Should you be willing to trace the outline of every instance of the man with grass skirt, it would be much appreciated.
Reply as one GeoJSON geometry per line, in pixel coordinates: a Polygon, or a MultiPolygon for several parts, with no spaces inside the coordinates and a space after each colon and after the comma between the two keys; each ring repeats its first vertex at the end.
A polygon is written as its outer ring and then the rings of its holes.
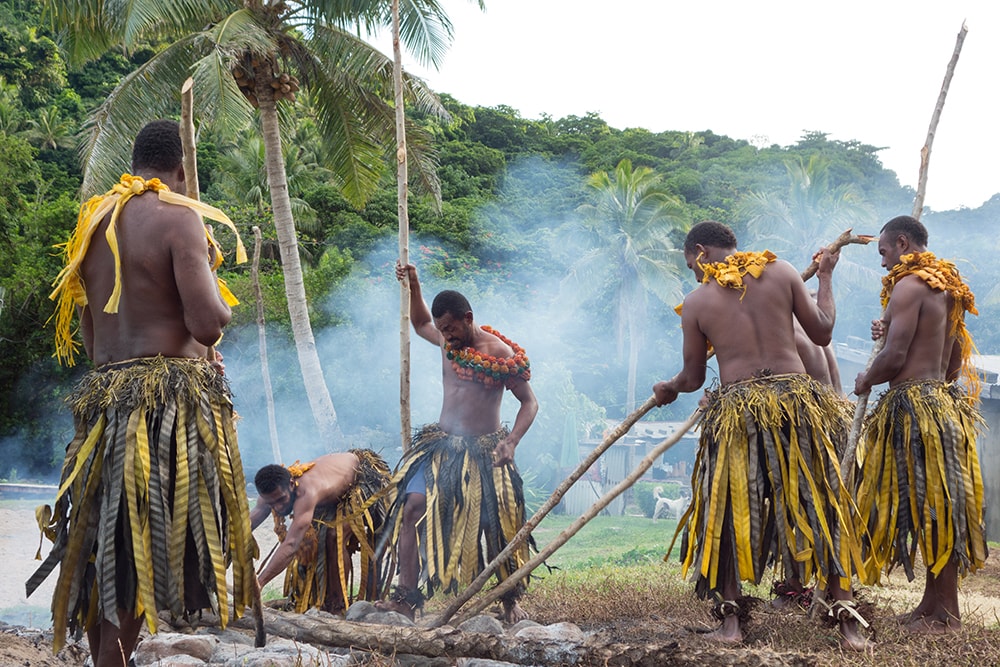
{"type": "MultiPolygon", "coordinates": [[[[411,292],[410,317],[416,333],[441,349],[443,373],[443,402],[439,422],[421,427],[393,476],[389,514],[382,538],[383,546],[391,546],[398,561],[398,581],[393,595],[379,606],[405,614],[412,619],[425,598],[420,585],[425,586],[427,597],[440,590],[450,594],[467,585],[480,573],[485,562],[493,561],[526,521],[522,481],[514,463],[515,448],[533,422],[538,405],[529,383],[531,366],[522,348],[493,329],[475,324],[469,301],[455,290],[437,294],[430,309],[423,300],[415,266],[396,264],[397,279],[408,277],[411,292]],[[511,430],[500,425],[500,409],[505,388],[521,403],[511,430]]],[[[505,621],[514,622],[527,617],[516,601],[524,589],[520,585],[503,598],[505,621]]],[[[498,579],[503,580],[529,559],[527,543],[497,570],[498,579]]]]}
{"type": "Polygon", "coordinates": [[[60,564],[52,606],[55,650],[61,649],[68,631],[86,630],[95,667],[127,664],[143,622],[155,633],[159,610],[176,616],[211,607],[225,627],[231,603],[238,618],[254,598],[253,542],[243,473],[233,421],[233,406],[220,358],[214,351],[236,301],[214,276],[223,256],[200,215],[232,225],[222,212],[176,193],[185,183],[178,123],[154,120],[141,130],[134,141],[132,168],[111,191],[82,205],[76,229],[65,247],[66,263],[55,288],[57,356],[72,365],[77,347],[71,322],[78,313],[85,351],[96,368],[86,373],[69,399],[77,429],[67,451],[54,511],[46,505],[38,511],[40,528],[55,543],[48,557],[27,583],[28,595],[60,564]],[[226,568],[233,565],[232,601],[227,587],[226,568]]]}
{"type": "Polygon", "coordinates": [[[927,250],[928,230],[915,218],[900,215],[882,228],[878,246],[882,266],[890,272],[882,281],[883,318],[872,323],[872,339],[886,338],[884,348],[856,379],[855,392],[861,394],[886,381],[889,386],[865,421],[865,435],[856,455],[862,473],[856,501],[867,531],[865,565],[874,580],[882,570],[901,564],[910,580],[914,579],[914,555],[918,548],[927,571],[924,595],[915,609],[897,619],[913,632],[938,634],[956,631],[961,626],[957,592],[959,578],[982,567],[988,555],[984,532],[983,485],[976,447],[976,434],[982,420],[976,408],[979,380],[971,361],[974,345],[964,323],[965,312],[977,314],[972,293],[952,263],[939,259],[927,250]]]}
{"type": "Polygon", "coordinates": [[[708,345],[714,346],[722,386],[710,395],[702,424],[702,435],[692,480],[693,498],[677,529],[684,534],[681,552],[684,575],[694,565],[699,597],[713,596],[721,626],[707,636],[714,640],[733,643],[742,642],[740,581],[760,582],[767,565],[794,565],[804,582],[816,578],[818,586],[825,586],[831,598],[830,615],[839,622],[844,647],[861,650],[868,644],[856,628],[859,622],[850,594],[852,563],[860,565],[860,555],[851,537],[850,499],[839,474],[837,439],[847,439],[848,429],[834,389],[809,377],[795,346],[794,317],[815,344],[828,344],[836,317],[830,280],[839,255],[820,250],[818,299],[814,302],[796,269],[768,252],[737,252],[735,235],[723,224],[707,220],[692,227],[683,248],[688,267],[702,284],[685,298],[682,311],[683,369],[674,377],[653,387],[658,406],[673,402],[680,392],[695,392],[705,382],[708,345]]]}
{"type": "Polygon", "coordinates": [[[359,599],[375,601],[380,598],[378,562],[375,557],[376,537],[385,518],[385,501],[380,496],[390,480],[390,469],[379,455],[369,449],[357,449],[352,451],[327,454],[305,464],[296,463],[287,467],[275,464],[264,466],[257,472],[254,482],[260,496],[251,513],[251,524],[254,529],[270,514],[274,519],[274,530],[280,542],[257,578],[261,588],[280,573],[285,571],[284,592],[299,614],[313,606],[334,614],[342,614],[354,599],[355,580],[352,558],[357,553],[360,562],[359,599]],[[291,517],[290,527],[285,524],[285,517],[291,517]]]}

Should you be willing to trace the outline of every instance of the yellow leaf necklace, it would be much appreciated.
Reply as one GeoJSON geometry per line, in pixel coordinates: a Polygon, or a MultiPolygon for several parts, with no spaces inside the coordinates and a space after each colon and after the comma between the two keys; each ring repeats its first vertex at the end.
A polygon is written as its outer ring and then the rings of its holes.
{"type": "Polygon", "coordinates": [[[703,272],[702,284],[714,279],[719,285],[741,291],[741,301],[746,291],[744,276],[748,274],[754,278],[759,278],[767,264],[775,261],[778,257],[768,250],[760,252],[747,251],[743,252],[736,252],[726,257],[725,261],[710,263],[697,262],[699,267],[703,272]]]}

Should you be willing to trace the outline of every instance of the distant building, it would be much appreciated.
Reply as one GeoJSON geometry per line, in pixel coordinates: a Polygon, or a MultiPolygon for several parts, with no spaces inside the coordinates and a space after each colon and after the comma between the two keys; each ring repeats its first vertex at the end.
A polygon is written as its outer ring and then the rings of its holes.
{"type": "MultiPolygon", "coordinates": [[[[613,444],[567,493],[562,500],[563,511],[571,515],[581,515],[599,499],[627,477],[651,451],[665,439],[673,435],[684,422],[650,421],[641,421],[634,424],[630,431],[613,444]]],[[[676,481],[688,486],[698,444],[698,431],[696,427],[681,437],[679,441],[658,458],[643,478],[649,480],[676,481]]],[[[603,432],[595,433],[579,442],[580,461],[584,459],[598,447],[606,434],[619,425],[614,420],[605,420],[603,432]]],[[[629,495],[627,491],[610,503],[603,513],[611,515],[623,515],[629,495]]]]}

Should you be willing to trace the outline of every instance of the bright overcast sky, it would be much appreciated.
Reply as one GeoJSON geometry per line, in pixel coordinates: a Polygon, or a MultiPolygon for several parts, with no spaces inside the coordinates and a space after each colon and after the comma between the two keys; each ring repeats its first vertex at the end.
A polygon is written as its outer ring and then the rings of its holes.
{"type": "Polygon", "coordinates": [[[708,130],[735,138],[790,145],[806,131],[823,131],[836,140],[856,140],[879,147],[882,164],[897,173],[901,182],[916,187],[920,152],[963,19],[969,28],[932,148],[926,204],[936,210],[978,206],[1000,190],[1000,0],[820,0],[702,0],[695,2],[652,0],[488,0],[485,14],[470,0],[441,0],[455,26],[455,40],[440,71],[426,71],[408,62],[407,69],[425,77],[432,88],[470,105],[508,105],[528,119],[597,113],[614,128],[641,127],[655,132],[708,130]]]}

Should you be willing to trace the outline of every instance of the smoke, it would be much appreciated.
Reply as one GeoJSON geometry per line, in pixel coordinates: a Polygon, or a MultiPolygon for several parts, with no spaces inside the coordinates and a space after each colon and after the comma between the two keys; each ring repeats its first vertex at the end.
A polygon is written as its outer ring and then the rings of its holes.
{"type": "MultiPolygon", "coordinates": [[[[627,356],[617,350],[613,317],[617,307],[585,275],[577,282],[565,282],[569,267],[581,250],[568,232],[574,227],[576,199],[547,212],[537,203],[556,201],[555,194],[582,180],[577,171],[536,158],[510,165],[500,201],[479,212],[475,222],[475,254],[442,239],[410,235],[410,261],[417,266],[424,299],[429,303],[441,289],[457,289],[469,298],[477,325],[489,324],[525,348],[533,366],[531,384],[539,403],[539,416],[517,449],[517,465],[551,477],[562,446],[567,415],[575,415],[579,437],[586,437],[605,416],[615,419],[625,415],[627,356]],[[567,293],[580,290],[596,295],[591,300],[569,299],[567,293]]],[[[399,332],[400,290],[394,271],[398,245],[394,236],[373,249],[323,304],[313,304],[335,325],[314,331],[318,351],[341,427],[350,447],[372,447],[393,464],[401,454],[399,406],[399,332]]],[[[319,442],[302,385],[297,357],[289,335],[273,326],[268,328],[268,355],[283,462],[304,461],[331,450],[332,443],[319,442]]],[[[240,418],[239,439],[247,475],[272,459],[262,386],[256,326],[228,332],[222,347],[240,418]]],[[[652,300],[636,392],[639,402],[649,395],[652,384],[676,371],[679,359],[679,319],[668,307],[652,300]]],[[[442,402],[441,351],[411,331],[411,411],[413,427],[438,420],[442,402]]],[[[501,420],[512,426],[519,404],[508,391],[502,403],[501,420]]],[[[686,415],[693,407],[693,400],[661,413],[686,415]]]]}

